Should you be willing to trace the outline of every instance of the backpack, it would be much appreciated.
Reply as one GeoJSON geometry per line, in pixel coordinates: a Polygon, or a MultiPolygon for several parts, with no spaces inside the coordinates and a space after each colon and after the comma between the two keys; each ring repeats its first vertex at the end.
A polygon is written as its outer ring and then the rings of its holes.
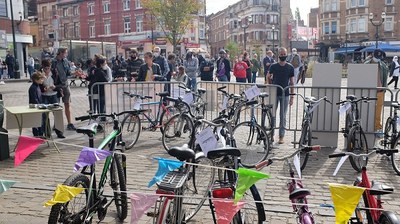
{"type": "Polygon", "coordinates": [[[290,63],[292,64],[294,68],[296,68],[300,66],[300,60],[298,55],[294,55],[291,59],[290,63]]]}

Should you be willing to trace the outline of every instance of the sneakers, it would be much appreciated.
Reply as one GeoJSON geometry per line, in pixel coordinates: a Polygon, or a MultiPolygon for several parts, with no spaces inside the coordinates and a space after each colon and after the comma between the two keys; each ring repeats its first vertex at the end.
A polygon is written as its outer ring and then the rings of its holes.
{"type": "Polygon", "coordinates": [[[283,144],[284,142],[284,137],[279,137],[278,144],[283,144]]]}
{"type": "Polygon", "coordinates": [[[0,81],[0,85],[5,85],[5,82],[4,81],[0,81]]]}
{"type": "Polygon", "coordinates": [[[71,130],[72,131],[76,130],[75,126],[71,123],[67,125],[67,130],[71,130]]]}
{"type": "Polygon", "coordinates": [[[376,130],[375,133],[375,137],[380,139],[384,138],[384,134],[382,129],[378,129],[380,130],[376,130]]]}

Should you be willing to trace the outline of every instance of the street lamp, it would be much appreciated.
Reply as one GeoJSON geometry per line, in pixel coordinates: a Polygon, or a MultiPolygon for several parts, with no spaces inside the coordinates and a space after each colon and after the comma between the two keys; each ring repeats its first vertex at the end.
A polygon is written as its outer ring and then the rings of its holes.
{"type": "Polygon", "coordinates": [[[347,56],[348,58],[347,52],[348,48],[347,50],[348,44],[347,46],[348,39],[348,35],[347,37],[348,32],[346,30],[345,35],[345,61],[344,61],[346,65],[347,63],[347,56]]]}
{"type": "Polygon", "coordinates": [[[272,51],[274,56],[275,54],[274,50],[275,48],[275,39],[274,35],[275,31],[275,25],[272,25],[272,51]]]}
{"type": "MultiPolygon", "coordinates": [[[[252,22],[252,18],[253,17],[249,16],[247,18],[247,23],[245,23],[241,21],[240,22],[241,28],[245,29],[244,30],[244,39],[243,37],[244,43],[244,51],[246,51],[246,30],[250,25],[252,22]]],[[[245,19],[246,21],[246,18],[245,19]]]]}
{"type": "Polygon", "coordinates": [[[372,25],[376,27],[376,32],[375,36],[376,40],[376,48],[378,48],[379,31],[379,27],[382,25],[385,20],[386,16],[386,14],[387,13],[383,12],[381,14],[381,20],[379,22],[375,22],[373,21],[374,15],[375,14],[371,13],[369,15],[369,19],[372,25]]]}

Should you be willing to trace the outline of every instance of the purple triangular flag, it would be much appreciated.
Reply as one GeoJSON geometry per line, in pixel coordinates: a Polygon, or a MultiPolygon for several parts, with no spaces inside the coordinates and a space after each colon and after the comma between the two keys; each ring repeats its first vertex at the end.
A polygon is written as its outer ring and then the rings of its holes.
{"type": "Polygon", "coordinates": [[[84,147],[81,152],[78,159],[75,164],[74,169],[74,171],[78,171],[80,168],[85,166],[94,164],[97,161],[103,160],[105,159],[112,154],[112,152],[105,150],[101,150],[93,148],[85,147],[84,147]]]}

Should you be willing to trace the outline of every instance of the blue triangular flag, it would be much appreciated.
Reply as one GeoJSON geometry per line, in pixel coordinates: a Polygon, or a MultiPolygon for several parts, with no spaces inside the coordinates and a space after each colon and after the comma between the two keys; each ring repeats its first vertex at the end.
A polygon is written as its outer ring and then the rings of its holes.
{"type": "Polygon", "coordinates": [[[7,180],[0,180],[0,194],[6,191],[10,188],[16,183],[15,181],[7,180]]]}
{"type": "Polygon", "coordinates": [[[150,182],[149,181],[148,187],[150,187],[156,183],[160,181],[170,172],[182,166],[183,164],[183,162],[175,160],[166,159],[162,158],[156,158],[154,159],[158,160],[158,169],[155,175],[150,182]]]}

